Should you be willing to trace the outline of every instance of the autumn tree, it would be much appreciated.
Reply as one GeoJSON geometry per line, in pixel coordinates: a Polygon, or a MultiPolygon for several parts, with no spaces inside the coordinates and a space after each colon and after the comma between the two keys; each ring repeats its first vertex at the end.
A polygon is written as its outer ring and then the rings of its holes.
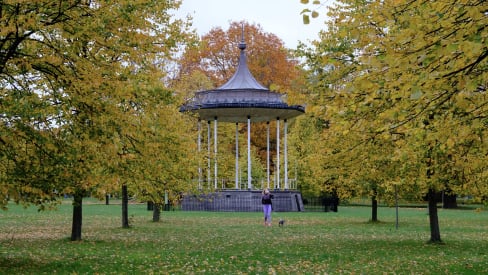
{"type": "MultiPolygon", "coordinates": [[[[442,191],[458,194],[469,194],[482,198],[488,191],[488,183],[480,177],[486,174],[486,166],[487,148],[486,144],[487,102],[486,90],[488,49],[486,45],[487,8],[481,1],[453,1],[441,2],[401,1],[336,1],[337,5],[329,11],[330,21],[311,51],[304,51],[311,74],[312,86],[321,94],[315,104],[325,107],[326,111],[319,116],[331,120],[330,132],[340,133],[342,142],[335,145],[335,152],[355,152],[354,147],[369,153],[363,157],[362,165],[375,162],[385,154],[384,150],[367,150],[372,143],[377,142],[384,148],[391,148],[383,164],[388,167],[380,178],[386,179],[384,190],[399,189],[428,199],[431,235],[430,241],[436,243],[441,242],[437,211],[436,193],[442,191]]],[[[357,162],[344,162],[340,163],[349,173],[346,186],[361,188],[357,183],[372,178],[378,178],[371,168],[358,174],[357,162]]]]}
{"type": "MultiPolygon", "coordinates": [[[[73,222],[71,240],[80,240],[82,224],[82,198],[89,193],[99,194],[101,190],[112,190],[120,181],[119,176],[127,159],[144,157],[139,153],[142,140],[137,133],[144,129],[136,122],[144,107],[137,98],[151,90],[149,83],[159,83],[165,76],[165,67],[171,60],[173,53],[186,38],[184,21],[172,21],[169,10],[179,6],[179,2],[167,1],[120,1],[116,3],[99,1],[46,1],[31,2],[17,1],[3,1],[0,10],[1,23],[0,38],[0,76],[2,113],[1,174],[2,205],[6,206],[9,199],[27,203],[33,202],[41,206],[57,199],[55,192],[73,194],[73,222]]],[[[158,97],[145,97],[147,107],[159,104],[158,97]]],[[[130,178],[132,174],[123,174],[130,178]]]]}
{"type": "Polygon", "coordinates": [[[282,40],[274,34],[265,32],[260,25],[250,24],[244,21],[242,22],[231,22],[228,29],[224,31],[221,27],[215,27],[200,38],[200,43],[188,48],[185,52],[180,64],[180,75],[183,76],[195,71],[202,71],[213,83],[215,88],[222,85],[233,75],[238,63],[240,50],[237,45],[243,38],[247,46],[246,51],[248,58],[248,66],[254,77],[262,84],[266,87],[270,87],[274,90],[278,90],[291,88],[298,74],[297,61],[293,59],[288,50],[285,48],[282,40]]]}
{"type": "Polygon", "coordinates": [[[160,218],[160,211],[164,205],[175,204],[179,203],[180,196],[184,193],[193,191],[196,187],[192,179],[196,178],[197,166],[199,157],[196,153],[194,119],[177,111],[182,102],[168,90],[164,94],[159,91],[147,96],[151,97],[164,95],[159,104],[146,108],[140,122],[145,126],[141,133],[143,142],[140,147],[141,158],[137,158],[137,167],[145,167],[136,171],[139,175],[139,179],[133,187],[134,195],[141,199],[145,199],[153,204],[153,221],[157,222],[160,218]]]}

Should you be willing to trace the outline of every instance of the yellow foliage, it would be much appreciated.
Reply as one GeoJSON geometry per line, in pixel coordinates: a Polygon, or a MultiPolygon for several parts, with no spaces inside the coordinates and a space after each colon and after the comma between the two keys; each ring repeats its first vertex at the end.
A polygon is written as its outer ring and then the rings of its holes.
{"type": "MultiPolygon", "coordinates": [[[[124,0],[113,2],[99,2],[87,5],[86,1],[69,2],[63,1],[16,1],[14,5],[2,5],[2,18],[10,18],[0,22],[0,81],[2,85],[3,101],[2,117],[0,151],[10,153],[1,155],[0,161],[6,165],[0,169],[0,186],[7,189],[4,194],[27,193],[17,199],[40,204],[48,203],[48,198],[57,198],[53,191],[80,192],[92,191],[99,194],[116,190],[121,179],[134,182],[139,181],[148,163],[155,160],[156,156],[147,157],[142,154],[150,138],[146,127],[152,126],[142,120],[148,110],[159,110],[166,105],[170,105],[173,111],[164,114],[168,120],[178,114],[177,109],[171,102],[176,99],[160,83],[168,75],[167,67],[161,68],[159,64],[169,65],[173,60],[173,54],[193,36],[186,33],[187,23],[180,20],[171,20],[170,10],[179,6],[178,1],[135,1],[124,0]]],[[[165,130],[178,133],[186,129],[180,125],[165,130]]],[[[190,148],[185,142],[181,141],[180,146],[190,148]]]]}
{"type": "Polygon", "coordinates": [[[314,111],[316,106],[327,106],[328,112],[322,114],[321,119],[332,121],[330,131],[320,137],[322,141],[314,142],[309,146],[327,146],[326,154],[318,165],[323,168],[318,175],[323,178],[316,184],[323,184],[334,177],[334,188],[346,190],[339,192],[345,197],[351,189],[361,194],[374,183],[384,188],[385,196],[393,191],[391,187],[401,179],[402,192],[420,196],[429,188],[439,190],[447,187],[462,193],[481,194],[488,191],[488,183],[478,177],[487,171],[480,166],[477,159],[488,154],[486,143],[486,115],[488,111],[486,92],[487,59],[486,52],[486,32],[482,26],[488,25],[488,18],[482,11],[482,3],[470,5],[453,1],[441,1],[421,2],[397,0],[363,2],[359,5],[353,1],[342,0],[329,14],[328,28],[304,55],[313,79],[318,82],[311,88],[317,95],[309,108],[314,111]],[[323,70],[331,65],[334,70],[323,70]],[[326,102],[322,98],[333,99],[326,102]]]}

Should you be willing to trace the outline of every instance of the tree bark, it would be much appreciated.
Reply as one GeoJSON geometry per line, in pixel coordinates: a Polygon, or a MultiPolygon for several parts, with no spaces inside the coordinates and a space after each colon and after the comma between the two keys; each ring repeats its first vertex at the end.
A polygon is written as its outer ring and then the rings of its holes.
{"type": "Polygon", "coordinates": [[[159,222],[160,220],[161,206],[162,205],[158,203],[154,203],[153,206],[153,222],[159,222]]]}
{"type": "Polygon", "coordinates": [[[129,228],[128,209],[128,195],[127,186],[128,185],[124,184],[122,186],[122,228],[129,228]]]}
{"type": "Polygon", "coordinates": [[[440,233],[438,217],[437,205],[436,194],[435,190],[431,189],[429,189],[428,194],[428,204],[430,228],[431,234],[430,243],[443,243],[440,236],[440,233]]]}
{"type": "Polygon", "coordinates": [[[371,221],[373,222],[377,222],[378,220],[377,212],[378,208],[378,204],[376,194],[376,190],[374,195],[372,195],[372,214],[371,221]]]}
{"type": "Polygon", "coordinates": [[[72,226],[71,241],[80,241],[81,239],[82,227],[82,201],[83,197],[82,192],[75,192],[73,199],[73,207],[72,226]]]}

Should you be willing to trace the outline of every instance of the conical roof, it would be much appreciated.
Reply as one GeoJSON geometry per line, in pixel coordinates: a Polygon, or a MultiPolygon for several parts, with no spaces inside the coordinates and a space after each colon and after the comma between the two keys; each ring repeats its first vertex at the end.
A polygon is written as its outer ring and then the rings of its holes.
{"type": "Polygon", "coordinates": [[[233,76],[224,84],[216,89],[204,91],[196,92],[195,97],[180,108],[180,112],[194,112],[203,120],[210,120],[217,119],[224,122],[247,122],[248,118],[253,122],[262,122],[271,121],[277,119],[289,119],[305,113],[305,108],[300,105],[294,105],[290,106],[284,102],[282,98],[283,94],[273,92],[262,85],[255,79],[249,70],[247,64],[247,60],[245,52],[246,44],[242,40],[239,44],[240,51],[240,57],[237,69],[233,76]]]}
{"type": "Polygon", "coordinates": [[[246,55],[245,53],[246,45],[242,40],[239,44],[239,48],[241,49],[239,61],[237,69],[233,76],[224,84],[215,90],[243,89],[258,90],[268,90],[255,79],[248,68],[246,55]]]}

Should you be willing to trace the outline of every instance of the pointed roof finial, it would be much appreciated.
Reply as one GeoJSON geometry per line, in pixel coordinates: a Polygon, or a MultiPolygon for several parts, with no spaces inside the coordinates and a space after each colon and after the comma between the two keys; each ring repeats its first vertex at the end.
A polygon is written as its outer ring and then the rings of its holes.
{"type": "Polygon", "coordinates": [[[246,49],[246,44],[244,38],[244,24],[243,22],[241,26],[242,28],[241,41],[238,46],[239,48],[239,49],[243,50],[246,49]]]}

